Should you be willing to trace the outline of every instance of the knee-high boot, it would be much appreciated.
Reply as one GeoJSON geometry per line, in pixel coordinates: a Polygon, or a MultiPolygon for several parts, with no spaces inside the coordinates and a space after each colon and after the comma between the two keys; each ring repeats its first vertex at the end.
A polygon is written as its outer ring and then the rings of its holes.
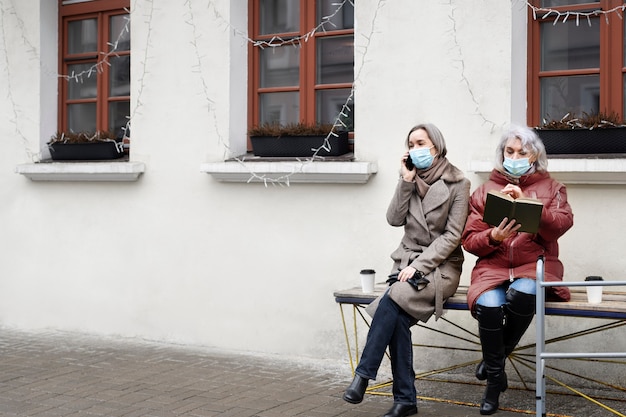
{"type": "Polygon", "coordinates": [[[502,307],[488,307],[477,305],[476,310],[476,315],[479,325],[479,332],[483,356],[483,361],[487,376],[487,385],[481,402],[480,411],[480,415],[489,415],[493,414],[497,411],[499,404],[499,395],[508,388],[507,379],[504,369],[505,359],[506,359],[504,345],[504,313],[502,307]]]}
{"type": "Polygon", "coordinates": [[[507,302],[505,306],[506,322],[504,330],[504,337],[505,353],[507,357],[511,354],[528,328],[535,314],[536,298],[535,294],[529,294],[515,290],[514,288],[510,288],[507,292],[506,297],[507,302]]]}
{"type": "MultiPolygon", "coordinates": [[[[535,294],[530,294],[518,291],[511,287],[506,294],[505,315],[506,315],[503,340],[505,348],[505,357],[508,357],[515,349],[521,338],[528,328],[535,314],[536,298],[535,294]]],[[[483,361],[476,367],[476,377],[480,380],[485,380],[487,376],[483,361]]]]}

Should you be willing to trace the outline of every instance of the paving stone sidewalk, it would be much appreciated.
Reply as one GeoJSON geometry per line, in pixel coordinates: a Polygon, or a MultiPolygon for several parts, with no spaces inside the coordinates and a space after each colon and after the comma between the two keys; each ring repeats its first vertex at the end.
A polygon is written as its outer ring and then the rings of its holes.
{"type": "MultiPolygon", "coordinates": [[[[367,395],[362,404],[352,405],[342,401],[341,395],[351,379],[344,363],[334,366],[309,360],[303,361],[262,355],[230,354],[207,348],[150,342],[133,339],[119,339],[64,332],[27,332],[0,327],[0,416],[79,417],[169,417],[173,416],[276,417],[298,416],[311,417],[381,417],[393,403],[389,396],[367,395]]],[[[419,416],[456,417],[480,416],[476,403],[484,389],[482,384],[458,384],[417,381],[419,416]],[[449,398],[460,398],[462,401],[448,402],[449,398]]],[[[615,415],[584,400],[554,396],[548,404],[559,411],[553,416],[600,417],[615,415]]],[[[501,396],[502,402],[521,410],[534,410],[534,392],[510,389],[501,396]]],[[[500,410],[496,417],[524,416],[519,412],[500,410]]]]}

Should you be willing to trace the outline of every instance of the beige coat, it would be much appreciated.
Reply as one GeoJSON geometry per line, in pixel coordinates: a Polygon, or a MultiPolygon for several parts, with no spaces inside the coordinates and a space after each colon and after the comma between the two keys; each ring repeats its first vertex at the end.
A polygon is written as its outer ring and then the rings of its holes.
{"type": "MultiPolygon", "coordinates": [[[[425,322],[436,312],[436,320],[441,314],[444,301],[455,293],[459,283],[464,258],[460,243],[468,213],[470,190],[470,182],[458,168],[451,165],[439,180],[432,184],[423,199],[419,197],[415,184],[400,179],[387,212],[388,223],[393,226],[404,226],[404,235],[399,246],[390,256],[394,261],[392,273],[410,265],[425,274],[430,281],[430,285],[418,292],[406,282],[398,282],[389,287],[389,295],[399,306],[417,320],[425,322]]],[[[373,315],[379,300],[375,300],[368,309],[368,313],[373,315]]]]}

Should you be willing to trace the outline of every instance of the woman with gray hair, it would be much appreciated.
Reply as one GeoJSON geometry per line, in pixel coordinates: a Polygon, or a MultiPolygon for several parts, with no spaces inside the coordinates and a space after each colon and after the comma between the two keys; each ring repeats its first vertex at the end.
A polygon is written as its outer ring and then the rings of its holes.
{"type": "Polygon", "coordinates": [[[404,228],[404,234],[399,245],[391,255],[393,263],[387,292],[369,305],[367,311],[373,317],[365,345],[351,385],[345,390],[343,400],[355,404],[362,402],[369,380],[375,379],[385,352],[389,348],[393,378],[393,405],[384,417],[404,417],[417,414],[417,404],[411,334],[410,328],[419,321],[426,322],[434,314],[436,319],[441,316],[445,300],[456,292],[459,282],[464,258],[460,244],[461,234],[467,217],[470,183],[462,171],[448,161],[444,137],[438,128],[431,124],[421,124],[410,129],[406,139],[407,150],[398,161],[400,174],[394,194],[387,210],[387,221],[391,226],[404,228]]]}
{"type": "MultiPolygon", "coordinates": [[[[489,180],[474,191],[470,199],[470,212],[462,237],[463,249],[478,257],[472,272],[467,298],[472,315],[477,319],[483,359],[476,369],[476,378],[488,381],[480,407],[480,414],[487,415],[495,413],[499,406],[499,395],[507,389],[508,385],[506,374],[504,370],[506,359],[513,351],[530,324],[535,313],[536,275],[536,261],[541,254],[545,257],[545,281],[562,281],[564,269],[558,257],[559,253],[558,239],[573,226],[573,214],[567,199],[566,187],[552,178],[547,170],[547,157],[543,143],[532,128],[517,126],[505,131],[496,150],[495,168],[491,172],[489,180]],[[521,226],[513,219],[504,218],[500,224],[494,227],[484,222],[483,217],[487,192],[497,190],[516,198],[527,197],[538,199],[544,204],[537,233],[524,233],[518,231],[521,226]]],[[[555,300],[568,301],[571,296],[567,287],[548,287],[547,298],[555,300]]]]}

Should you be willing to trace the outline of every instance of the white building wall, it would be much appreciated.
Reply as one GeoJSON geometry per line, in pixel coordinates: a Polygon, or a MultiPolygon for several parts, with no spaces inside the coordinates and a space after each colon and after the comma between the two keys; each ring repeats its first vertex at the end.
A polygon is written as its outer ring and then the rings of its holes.
{"type": "MultiPolygon", "coordinates": [[[[365,185],[223,183],[200,171],[200,165],[241,154],[245,148],[247,60],[247,30],[246,1],[132,1],[132,127],[131,160],[144,162],[147,169],[136,183],[34,182],[14,172],[17,165],[30,162],[56,128],[56,78],[50,72],[56,58],[56,10],[49,0],[0,1],[0,115],[0,134],[7,149],[0,154],[0,324],[25,329],[60,329],[161,340],[228,349],[345,361],[345,342],[333,290],[357,285],[360,268],[374,268],[383,281],[391,268],[389,255],[399,242],[401,231],[386,224],[385,213],[396,183],[407,130],[418,122],[434,122],[447,138],[450,160],[466,171],[475,188],[481,180],[469,170],[471,160],[491,160],[502,126],[525,118],[525,36],[512,35],[512,21],[524,21],[524,2],[418,2],[410,0],[356,3],[356,155],[358,160],[378,162],[378,173],[365,185]]],[[[622,230],[623,186],[569,186],[576,225],[561,241],[568,278],[577,280],[590,274],[619,279],[626,266],[617,230],[622,230]],[[599,200],[603,201],[601,219],[597,214],[599,200]]],[[[462,284],[468,284],[473,258],[468,256],[462,284]]],[[[472,328],[476,322],[467,314],[465,324],[472,328]]]]}

